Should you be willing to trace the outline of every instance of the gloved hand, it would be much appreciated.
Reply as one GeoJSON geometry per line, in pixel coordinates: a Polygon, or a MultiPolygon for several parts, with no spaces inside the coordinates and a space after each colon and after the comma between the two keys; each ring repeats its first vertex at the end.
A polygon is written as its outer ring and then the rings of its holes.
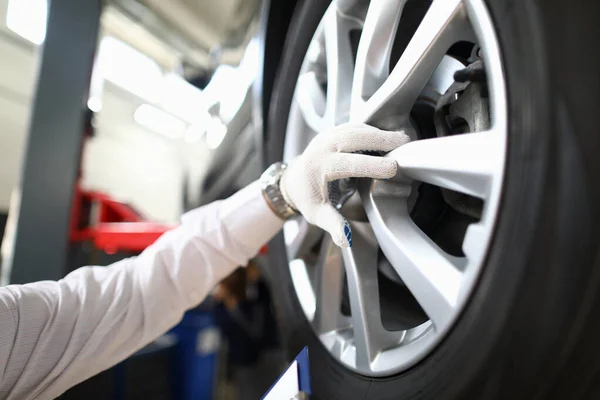
{"type": "Polygon", "coordinates": [[[387,158],[353,153],[359,151],[380,151],[389,152],[410,141],[408,136],[402,132],[388,132],[363,124],[343,124],[330,131],[317,135],[302,154],[292,161],[283,173],[280,183],[281,192],[288,204],[301,213],[309,223],[316,225],[330,233],[335,244],[341,247],[353,246],[350,225],[329,201],[328,183],[339,179],[355,177],[386,179],[395,176],[398,167],[395,160],[387,158]]]}

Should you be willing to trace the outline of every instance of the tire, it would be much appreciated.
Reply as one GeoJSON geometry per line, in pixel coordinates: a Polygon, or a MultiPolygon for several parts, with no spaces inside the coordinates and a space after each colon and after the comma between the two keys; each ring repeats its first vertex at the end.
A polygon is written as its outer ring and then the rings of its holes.
{"type": "MultiPolygon", "coordinates": [[[[270,244],[271,277],[285,344],[291,357],[307,345],[310,351],[314,399],[581,399],[600,398],[600,248],[600,186],[598,178],[600,169],[600,112],[600,49],[596,42],[600,35],[600,6],[595,2],[582,0],[560,1],[487,0],[487,5],[499,38],[508,95],[509,137],[504,189],[496,228],[482,273],[466,308],[445,339],[421,362],[400,374],[383,378],[370,378],[351,372],[332,357],[314,334],[297,300],[291,279],[282,233],[270,244]]],[[[268,124],[270,141],[266,149],[270,163],[281,159],[289,111],[297,77],[312,36],[329,3],[325,0],[305,0],[298,7],[288,34],[287,43],[275,85],[268,124]]]]}

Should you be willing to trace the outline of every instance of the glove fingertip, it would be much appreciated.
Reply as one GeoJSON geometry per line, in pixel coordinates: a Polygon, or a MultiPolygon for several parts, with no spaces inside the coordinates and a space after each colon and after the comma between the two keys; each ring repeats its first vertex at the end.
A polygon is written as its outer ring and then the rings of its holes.
{"type": "Polygon", "coordinates": [[[345,248],[352,247],[352,235],[350,226],[348,222],[344,218],[343,225],[338,225],[334,232],[330,231],[331,238],[336,245],[341,248],[345,248]]]}
{"type": "Polygon", "coordinates": [[[352,243],[351,239],[349,242],[345,237],[338,237],[338,238],[333,240],[335,244],[339,247],[343,249],[344,248],[352,247],[352,243]]]}
{"type": "Polygon", "coordinates": [[[383,174],[384,174],[383,178],[386,179],[393,178],[398,172],[398,165],[397,161],[391,158],[382,158],[383,168],[383,174]]]}
{"type": "Polygon", "coordinates": [[[344,228],[344,233],[346,241],[343,243],[347,245],[345,246],[343,247],[352,247],[352,234],[350,225],[348,221],[346,220],[345,219],[344,228]]]}

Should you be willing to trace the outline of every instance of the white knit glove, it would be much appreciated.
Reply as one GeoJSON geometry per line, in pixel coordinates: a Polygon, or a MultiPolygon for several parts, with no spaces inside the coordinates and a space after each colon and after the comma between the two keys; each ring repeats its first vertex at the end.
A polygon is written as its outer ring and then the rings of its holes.
{"type": "Polygon", "coordinates": [[[316,135],[304,152],[290,163],[284,172],[280,182],[280,188],[283,196],[288,203],[302,214],[309,223],[316,225],[330,233],[335,244],[341,247],[353,246],[350,225],[329,201],[328,183],[339,179],[357,177],[387,179],[396,175],[398,166],[395,160],[387,158],[353,153],[360,151],[378,151],[389,152],[410,141],[408,136],[402,132],[388,132],[363,124],[346,124],[335,127],[332,131],[316,135]]]}

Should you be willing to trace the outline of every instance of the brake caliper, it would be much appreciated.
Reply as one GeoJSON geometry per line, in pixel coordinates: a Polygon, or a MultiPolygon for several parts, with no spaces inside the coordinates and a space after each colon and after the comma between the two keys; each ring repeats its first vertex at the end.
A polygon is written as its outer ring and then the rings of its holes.
{"type": "MultiPolygon", "coordinates": [[[[479,132],[489,130],[491,122],[490,117],[488,90],[484,66],[482,59],[477,59],[465,68],[455,72],[454,77],[455,81],[437,103],[434,118],[437,136],[445,136],[473,132],[479,132]]],[[[442,189],[443,198],[452,208],[461,213],[479,219],[481,215],[482,205],[481,200],[476,198],[448,190],[442,189]]]]}

